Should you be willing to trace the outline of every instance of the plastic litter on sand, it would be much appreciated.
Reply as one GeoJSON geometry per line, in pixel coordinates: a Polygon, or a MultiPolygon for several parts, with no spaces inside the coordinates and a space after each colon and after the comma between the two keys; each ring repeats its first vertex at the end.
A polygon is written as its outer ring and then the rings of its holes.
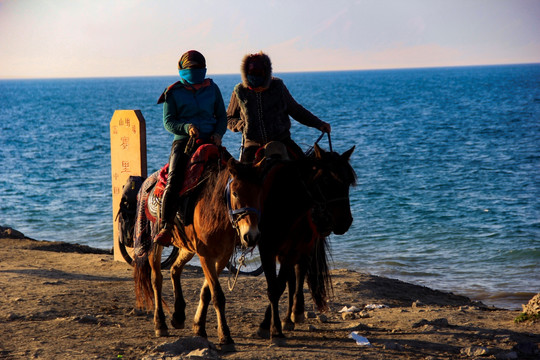
{"type": "Polygon", "coordinates": [[[360,335],[359,334],[356,330],[349,335],[349,337],[355,340],[357,345],[362,346],[371,346],[370,341],[366,338],[360,335]]]}

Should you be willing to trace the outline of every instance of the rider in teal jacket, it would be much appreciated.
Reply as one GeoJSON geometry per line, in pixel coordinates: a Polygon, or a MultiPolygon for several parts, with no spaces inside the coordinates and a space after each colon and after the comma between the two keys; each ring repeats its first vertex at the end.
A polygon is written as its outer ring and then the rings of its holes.
{"type": "Polygon", "coordinates": [[[210,79],[205,78],[206,72],[206,64],[204,56],[195,50],[190,50],[181,56],[178,65],[180,80],[166,89],[159,98],[158,104],[163,103],[163,123],[166,130],[174,134],[174,138],[169,159],[169,165],[167,183],[163,194],[160,221],[161,229],[154,241],[167,247],[172,241],[172,230],[178,207],[179,194],[184,178],[183,174],[191,153],[186,155],[186,146],[190,137],[201,139],[204,144],[210,142],[219,146],[227,127],[227,118],[222,95],[217,85],[210,79]]]}
{"type": "Polygon", "coordinates": [[[163,111],[163,123],[166,130],[174,134],[174,141],[189,139],[189,130],[192,126],[198,129],[199,137],[204,140],[212,140],[212,137],[222,137],[227,129],[227,117],[221,92],[217,85],[210,79],[205,79],[195,91],[193,85],[183,83],[180,81],[174,84],[165,91],[163,96],[164,100],[163,111]]]}

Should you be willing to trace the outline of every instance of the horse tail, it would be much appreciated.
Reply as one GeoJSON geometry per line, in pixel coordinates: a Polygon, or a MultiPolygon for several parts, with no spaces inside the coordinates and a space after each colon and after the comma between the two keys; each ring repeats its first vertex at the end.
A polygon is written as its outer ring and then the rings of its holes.
{"type": "Polygon", "coordinates": [[[137,201],[136,222],[134,228],[134,237],[133,258],[135,291],[137,308],[150,310],[153,308],[154,296],[154,292],[151,280],[151,274],[152,270],[149,260],[149,255],[153,248],[152,237],[152,222],[147,216],[148,197],[150,191],[157,181],[157,172],[147,178],[142,185],[137,196],[137,201]]]}
{"type": "Polygon", "coordinates": [[[151,281],[151,271],[152,271],[147,253],[145,256],[137,257],[134,263],[134,281],[135,285],[136,307],[140,309],[144,309],[149,310],[153,309],[154,297],[154,292],[151,281]]]}
{"type": "Polygon", "coordinates": [[[330,296],[333,296],[333,288],[328,264],[329,244],[327,237],[319,237],[315,240],[315,244],[311,254],[311,258],[307,265],[306,281],[310,290],[313,300],[319,311],[324,311],[328,309],[328,300],[330,296]]]}

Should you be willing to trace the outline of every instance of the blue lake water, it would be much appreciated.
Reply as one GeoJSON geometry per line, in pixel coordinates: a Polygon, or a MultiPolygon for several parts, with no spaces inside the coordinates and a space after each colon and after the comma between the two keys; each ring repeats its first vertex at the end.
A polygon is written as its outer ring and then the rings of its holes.
{"type": "MultiPolygon", "coordinates": [[[[296,100],[322,119],[332,124],[332,143],[335,150],[342,152],[356,145],[351,161],[358,176],[358,184],[351,192],[351,205],[355,221],[347,234],[331,238],[334,267],[343,267],[399,279],[468,296],[488,304],[514,309],[540,291],[540,78],[540,64],[500,66],[279,74],[296,100]]],[[[162,107],[155,103],[163,89],[177,79],[173,77],[140,77],[135,78],[58,79],[50,80],[0,80],[0,225],[12,227],[35,239],[64,241],[104,248],[112,248],[112,217],[109,122],[116,109],[140,109],[146,119],[149,174],[167,162],[172,137],[162,127],[162,107]]],[[[293,137],[304,149],[312,144],[320,133],[293,122],[293,137]]],[[[220,87],[226,104],[239,75],[210,75],[220,87]]],[[[223,143],[234,156],[238,155],[240,135],[227,132],[223,143]]]]}

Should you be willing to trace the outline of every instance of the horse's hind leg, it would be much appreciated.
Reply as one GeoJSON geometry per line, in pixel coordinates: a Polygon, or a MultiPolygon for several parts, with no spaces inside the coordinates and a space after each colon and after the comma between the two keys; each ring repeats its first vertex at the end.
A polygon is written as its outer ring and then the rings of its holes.
{"type": "Polygon", "coordinates": [[[185,313],[186,303],[184,299],[180,280],[183,269],[186,264],[193,258],[194,254],[180,247],[180,252],[177,259],[171,268],[171,277],[173,288],[175,300],[174,311],[171,322],[172,326],[177,329],[183,329],[185,326],[185,320],[186,318],[185,313]]]}
{"type": "Polygon", "coordinates": [[[157,337],[164,336],[168,336],[168,329],[165,320],[165,315],[163,311],[162,296],[162,285],[163,277],[161,273],[161,256],[162,246],[154,246],[154,251],[150,253],[149,259],[152,270],[152,285],[154,292],[154,323],[155,333],[157,337]]]}
{"type": "Polygon", "coordinates": [[[294,315],[293,314],[293,310],[295,299],[297,288],[297,284],[296,286],[297,280],[295,274],[289,274],[288,278],[287,283],[289,289],[288,296],[288,305],[286,314],[282,321],[282,328],[286,331],[291,331],[295,329],[295,325],[292,319],[294,315]]]}
{"type": "Polygon", "coordinates": [[[303,261],[295,266],[295,288],[291,312],[292,312],[291,317],[293,323],[296,324],[303,323],[305,320],[305,302],[303,289],[304,281],[306,274],[307,266],[303,261]]]}

